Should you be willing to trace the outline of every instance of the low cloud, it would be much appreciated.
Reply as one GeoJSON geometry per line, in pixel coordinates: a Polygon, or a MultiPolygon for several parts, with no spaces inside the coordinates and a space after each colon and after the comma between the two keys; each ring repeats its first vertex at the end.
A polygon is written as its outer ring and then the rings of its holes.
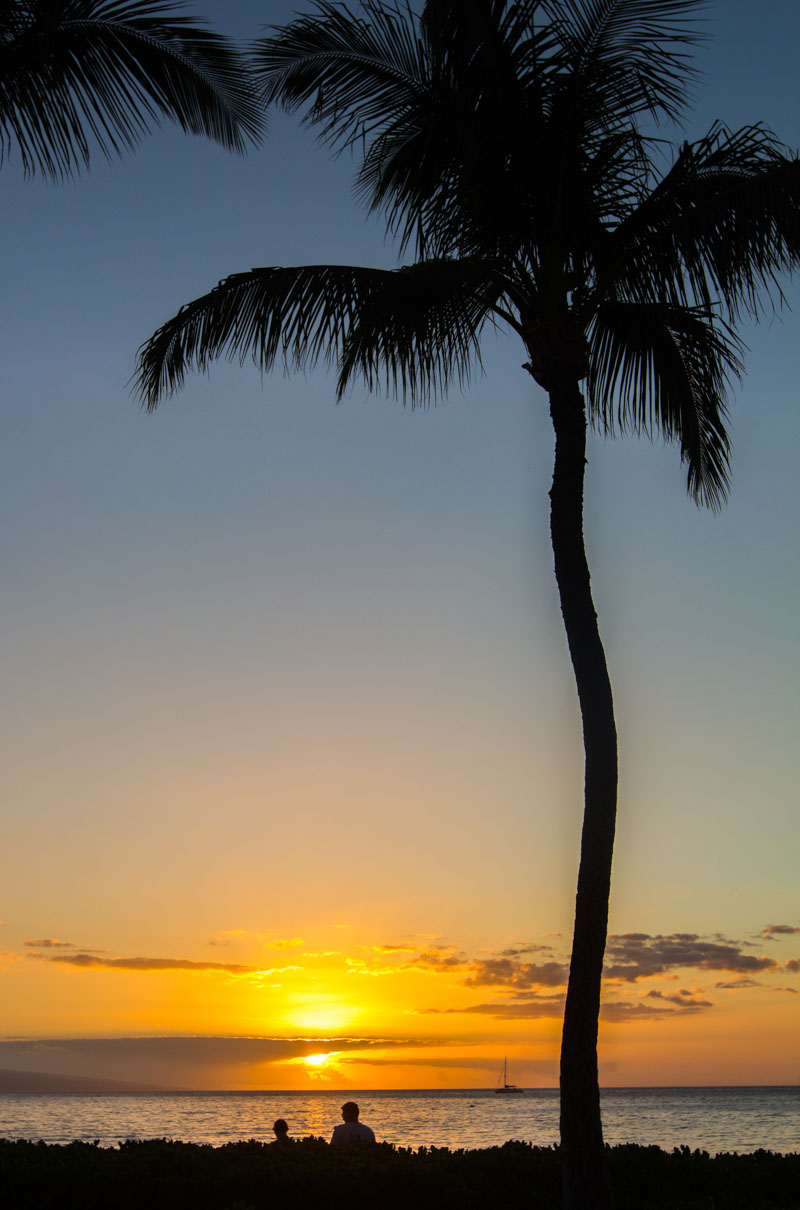
{"type": "Polygon", "coordinates": [[[523,942],[517,946],[506,949],[500,952],[500,957],[507,958],[514,958],[533,953],[553,953],[553,947],[549,945],[536,944],[528,942],[523,942]]]}
{"type": "Polygon", "coordinates": [[[789,987],[777,987],[772,989],[777,992],[786,993],[794,995],[800,994],[797,989],[789,987]]]}
{"type": "Polygon", "coordinates": [[[38,939],[31,939],[24,942],[25,947],[33,948],[48,949],[54,948],[61,949],[73,949],[77,948],[74,943],[51,938],[42,938],[38,939]]]}
{"type": "Polygon", "coordinates": [[[131,957],[108,958],[93,953],[79,952],[67,954],[29,954],[30,958],[88,969],[100,968],[133,971],[186,971],[197,972],[206,971],[233,974],[249,974],[259,969],[250,966],[175,958],[131,957]]]}
{"type": "Polygon", "coordinates": [[[529,999],[533,989],[562,987],[566,985],[568,968],[563,962],[547,961],[541,963],[520,961],[521,956],[540,948],[550,951],[548,947],[537,947],[525,943],[524,947],[516,946],[503,951],[498,956],[473,958],[450,947],[431,948],[417,953],[405,969],[431,970],[440,973],[458,973],[464,976],[458,980],[462,987],[504,989],[510,993],[523,994],[529,999]]]}
{"type": "Polygon", "coordinates": [[[197,1090],[219,1088],[268,1087],[277,1076],[268,1074],[268,1065],[284,1063],[324,1051],[345,1054],[397,1051],[401,1063],[403,1049],[439,1046],[440,1042],[424,1038],[295,1037],[291,1038],[213,1036],[209,1037],[147,1037],[66,1039],[0,1040],[0,1068],[8,1071],[50,1074],[59,1076],[109,1080],[131,1087],[144,1084],[164,1088],[197,1090]]]}
{"type": "Polygon", "coordinates": [[[707,940],[696,934],[681,933],[651,936],[647,934],[631,933],[609,936],[607,951],[610,961],[605,971],[606,978],[634,982],[639,979],[664,974],[671,969],[686,968],[727,971],[754,974],[777,970],[782,964],[767,955],[759,956],[742,953],[742,944],[723,938],[713,941],[707,940]]]}
{"type": "Polygon", "coordinates": [[[800,972],[800,960],[796,959],[788,959],[785,964],[785,970],[795,973],[800,972]]]}
{"type": "Polygon", "coordinates": [[[496,1071],[497,1064],[495,1059],[481,1058],[446,1057],[427,1056],[415,1057],[395,1057],[387,1058],[349,1055],[343,1057],[341,1065],[354,1064],[362,1064],[375,1067],[396,1066],[401,1063],[405,1067],[420,1067],[441,1069],[496,1071]]]}
{"type": "Polygon", "coordinates": [[[418,947],[411,944],[406,943],[402,944],[384,944],[374,945],[367,947],[359,947],[363,949],[368,949],[372,952],[383,954],[390,954],[400,952],[416,952],[418,947]]]}
{"type": "Polygon", "coordinates": [[[795,926],[783,924],[771,924],[764,927],[761,931],[761,936],[766,939],[778,936],[800,934],[800,926],[795,926]]]}
{"type": "Polygon", "coordinates": [[[464,986],[474,987],[491,986],[503,986],[515,990],[539,987],[556,987],[566,985],[568,969],[565,965],[556,962],[536,963],[520,963],[511,958],[499,957],[500,958],[478,960],[470,965],[471,975],[463,981],[464,986]]]}
{"type": "Polygon", "coordinates": [[[754,987],[762,986],[764,982],[747,977],[743,977],[730,981],[720,981],[715,983],[715,988],[734,991],[754,987]]]}
{"type": "Polygon", "coordinates": [[[601,1005],[600,1014],[600,1019],[605,1022],[612,1023],[622,1023],[639,1020],[654,1020],[679,1015],[687,1011],[668,1007],[663,1007],[642,1001],[638,1002],[609,1002],[601,1005]]]}
{"type": "Polygon", "coordinates": [[[305,941],[299,937],[292,937],[290,938],[277,938],[264,941],[265,945],[269,948],[280,950],[285,949],[302,947],[305,941]]]}
{"type": "Polygon", "coordinates": [[[558,1018],[563,1014],[564,995],[557,996],[517,999],[502,1002],[484,1003],[458,1008],[420,1010],[425,1014],[447,1015],[456,1014],[469,1014],[486,1016],[500,1020],[543,1018],[558,1018]]]}
{"type": "Polygon", "coordinates": [[[463,969],[469,967],[469,960],[464,953],[454,952],[452,947],[439,947],[418,952],[412,962],[408,963],[408,968],[412,968],[439,971],[451,971],[455,969],[463,969]]]}
{"type": "Polygon", "coordinates": [[[692,1009],[710,1008],[714,1006],[712,1001],[701,999],[694,993],[686,990],[682,990],[676,994],[669,994],[656,990],[652,990],[647,993],[646,999],[655,999],[677,1005],[679,1008],[692,1009]]]}

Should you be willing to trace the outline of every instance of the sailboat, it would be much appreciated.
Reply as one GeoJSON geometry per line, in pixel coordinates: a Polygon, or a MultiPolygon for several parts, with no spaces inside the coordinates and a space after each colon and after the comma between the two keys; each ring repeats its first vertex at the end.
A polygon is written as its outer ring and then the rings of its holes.
{"type": "Polygon", "coordinates": [[[503,1067],[498,1080],[497,1086],[494,1091],[497,1094],[517,1094],[521,1093],[525,1090],[515,1085],[507,1082],[507,1061],[504,1057],[503,1067]]]}

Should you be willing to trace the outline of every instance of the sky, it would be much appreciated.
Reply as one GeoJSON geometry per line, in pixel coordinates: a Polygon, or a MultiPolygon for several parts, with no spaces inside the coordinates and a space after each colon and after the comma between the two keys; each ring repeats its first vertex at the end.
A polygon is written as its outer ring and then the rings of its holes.
{"type": "MultiPolygon", "coordinates": [[[[181,305],[229,274],[259,265],[336,262],[395,266],[398,253],[352,197],[352,160],[335,161],[292,119],[275,117],[263,145],[242,159],[166,126],[131,155],[63,185],[25,179],[13,161],[0,167],[3,262],[0,351],[4,373],[0,454],[0,804],[0,1068],[177,1088],[492,1087],[505,1055],[516,1084],[555,1087],[582,812],[580,723],[552,573],[547,507],[553,448],[546,398],[521,368],[522,349],[502,332],[486,337],[484,376],[427,411],[353,389],[338,406],[331,375],[262,376],[254,366],[220,363],[147,416],[130,390],[137,347],[181,305]]],[[[586,544],[616,701],[622,771],[599,1052],[603,1085],[800,1084],[800,920],[796,746],[798,727],[798,305],[746,329],[747,375],[732,397],[733,481],[729,504],[716,516],[690,503],[676,449],[633,439],[590,441],[586,504],[586,544]]],[[[721,118],[733,128],[763,120],[792,148],[800,146],[799,9],[794,0],[719,0],[709,8],[689,138],[721,118]]],[[[205,0],[197,7],[221,31],[243,40],[287,19],[301,0],[205,0]]]]}

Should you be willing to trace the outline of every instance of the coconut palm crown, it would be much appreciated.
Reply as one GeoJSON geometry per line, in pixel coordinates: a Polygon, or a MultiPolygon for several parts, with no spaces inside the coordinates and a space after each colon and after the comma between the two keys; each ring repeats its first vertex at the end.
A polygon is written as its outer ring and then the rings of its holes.
{"type": "Polygon", "coordinates": [[[308,13],[257,43],[254,60],[267,102],[301,114],[335,153],[350,148],[357,158],[357,190],[366,207],[381,213],[409,263],[393,271],[334,265],[262,268],[231,276],[166,322],[140,350],[138,385],[148,409],[182,385],[189,368],[204,370],[219,356],[299,368],[322,360],[337,370],[339,395],[356,379],[424,405],[480,366],[480,338],[487,325],[506,326],[522,340],[527,370],[547,394],[556,439],[550,529],[562,611],[581,707],[586,762],[583,834],[561,1060],[561,1126],[567,1208],[612,1205],[604,1161],[597,1073],[597,1029],[616,813],[617,749],[612,693],[594,608],[583,538],[583,495],[587,422],[602,430],[657,434],[678,447],[692,498],[715,509],[724,502],[728,485],[727,391],[742,368],[737,324],[780,299],[779,278],[800,256],[800,164],[759,124],[732,133],[719,123],[698,141],[665,146],[664,125],[680,126],[687,104],[702,0],[427,0],[421,10],[366,0],[357,9],[321,0],[308,13]]]}
{"type": "Polygon", "coordinates": [[[239,153],[259,135],[261,107],[254,98],[244,59],[227,39],[210,31],[182,11],[185,5],[151,0],[0,0],[0,162],[17,157],[27,176],[38,172],[54,180],[70,176],[89,166],[95,152],[114,157],[136,146],[143,134],[167,119],[176,121],[186,132],[206,135],[239,153]]]}

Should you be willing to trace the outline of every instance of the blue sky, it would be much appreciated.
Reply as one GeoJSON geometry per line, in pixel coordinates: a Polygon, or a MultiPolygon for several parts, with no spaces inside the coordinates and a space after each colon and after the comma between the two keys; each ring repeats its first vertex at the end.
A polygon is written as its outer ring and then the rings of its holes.
{"type": "MultiPolygon", "coordinates": [[[[337,407],[332,379],[321,372],[292,378],[221,363],[147,417],[129,389],[137,346],[180,305],[230,273],[258,265],[316,262],[397,263],[380,227],[353,202],[350,160],[333,162],[293,121],[277,117],[263,146],[242,159],[166,128],[131,156],[61,186],[23,179],[13,163],[2,166],[4,281],[0,334],[5,381],[0,486],[3,861],[0,947],[14,952],[26,937],[68,935],[121,953],[186,952],[216,930],[246,920],[290,934],[341,915],[391,930],[430,931],[480,950],[541,933],[569,934],[580,828],[582,765],[577,707],[552,576],[547,507],[553,443],[545,399],[521,369],[522,349],[503,335],[487,337],[485,377],[426,413],[355,390],[337,407]]],[[[798,526],[797,308],[747,330],[747,376],[732,401],[733,485],[729,505],[716,517],[690,504],[676,450],[640,441],[591,439],[585,528],[596,596],[616,696],[622,766],[611,928],[752,938],[768,923],[797,924],[798,526]]],[[[721,117],[734,127],[762,119],[792,148],[800,144],[799,7],[789,0],[711,4],[690,137],[721,117]]],[[[219,29],[246,38],[296,5],[212,2],[201,7],[219,29]]],[[[81,1032],[80,1002],[64,1029],[81,1032]]]]}

